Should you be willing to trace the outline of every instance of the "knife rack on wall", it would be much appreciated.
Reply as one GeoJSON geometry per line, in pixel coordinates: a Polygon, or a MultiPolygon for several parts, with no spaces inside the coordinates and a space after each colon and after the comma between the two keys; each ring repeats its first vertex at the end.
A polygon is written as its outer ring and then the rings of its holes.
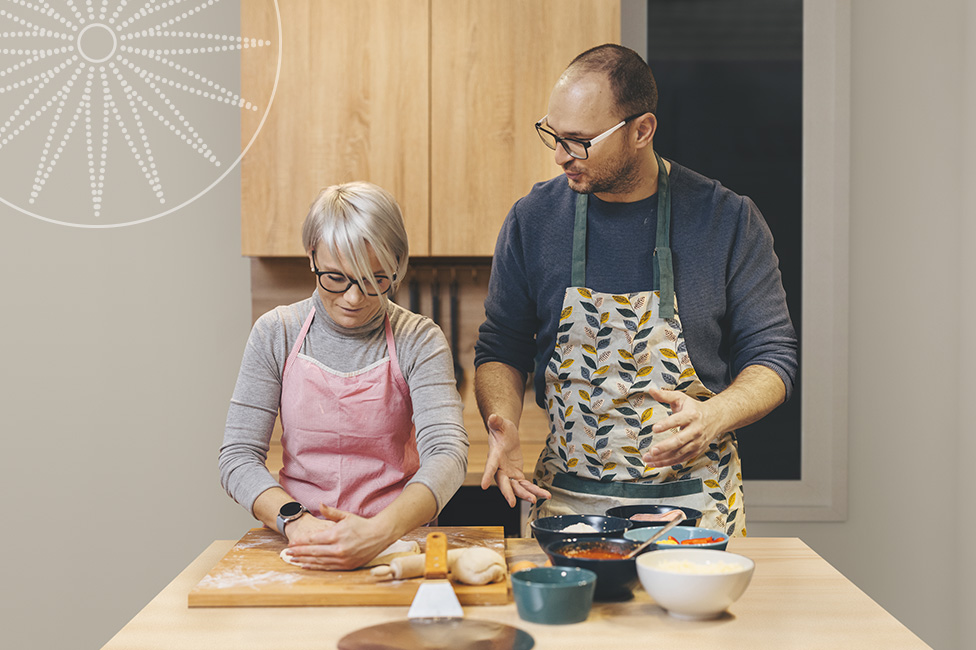
{"type": "Polygon", "coordinates": [[[461,260],[429,260],[412,261],[407,277],[393,298],[395,302],[415,312],[427,316],[440,326],[448,340],[454,357],[455,373],[460,391],[465,382],[472,380],[474,364],[474,347],[479,327],[484,319],[484,300],[486,296],[490,271],[490,259],[473,258],[461,260]]]}

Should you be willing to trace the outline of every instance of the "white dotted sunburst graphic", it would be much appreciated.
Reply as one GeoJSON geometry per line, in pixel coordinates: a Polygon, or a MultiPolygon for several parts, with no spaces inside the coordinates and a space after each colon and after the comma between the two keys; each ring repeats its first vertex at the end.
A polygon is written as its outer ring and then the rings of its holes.
{"type": "Polygon", "coordinates": [[[260,131],[272,103],[280,69],[281,28],[277,0],[243,0],[264,3],[276,19],[277,34],[241,34],[240,22],[241,0],[0,0],[0,176],[0,201],[29,216],[64,225],[93,228],[124,226],[152,220],[184,207],[210,190],[234,169],[260,131]],[[248,87],[255,97],[241,96],[241,76],[252,65],[275,70],[274,78],[264,74],[266,88],[248,87]]]}

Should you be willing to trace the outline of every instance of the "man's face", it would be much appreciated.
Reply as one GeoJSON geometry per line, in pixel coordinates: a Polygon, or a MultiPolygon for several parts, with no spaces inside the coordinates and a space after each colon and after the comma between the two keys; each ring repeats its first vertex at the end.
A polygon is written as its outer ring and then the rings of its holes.
{"type": "MultiPolygon", "coordinates": [[[[594,73],[561,78],[551,93],[547,121],[548,127],[560,137],[589,140],[612,128],[623,119],[615,105],[611,89],[605,75],[594,73]]],[[[579,193],[620,194],[632,191],[640,183],[636,152],[628,143],[629,127],[628,123],[601,141],[588,148],[588,159],[581,160],[570,156],[562,145],[557,145],[554,152],[555,162],[562,167],[572,190],[579,193]]]]}

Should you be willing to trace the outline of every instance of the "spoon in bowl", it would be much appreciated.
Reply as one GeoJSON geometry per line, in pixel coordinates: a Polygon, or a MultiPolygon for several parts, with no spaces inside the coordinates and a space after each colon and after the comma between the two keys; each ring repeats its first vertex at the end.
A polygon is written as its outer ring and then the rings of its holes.
{"type": "Polygon", "coordinates": [[[629,559],[634,557],[660,538],[666,533],[683,521],[686,517],[683,511],[676,510],[680,515],[670,521],[647,540],[625,555],[623,559],[629,559]]]}

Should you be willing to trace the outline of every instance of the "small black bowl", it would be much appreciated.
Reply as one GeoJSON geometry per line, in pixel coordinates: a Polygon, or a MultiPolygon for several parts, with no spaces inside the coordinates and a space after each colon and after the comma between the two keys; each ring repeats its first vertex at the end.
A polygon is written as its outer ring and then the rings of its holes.
{"type": "Polygon", "coordinates": [[[531,522],[530,527],[533,534],[543,549],[549,544],[560,540],[574,538],[584,539],[588,538],[611,537],[622,539],[625,531],[635,526],[635,522],[619,517],[595,515],[556,515],[537,519],[531,522]],[[563,532],[563,529],[577,524],[585,524],[597,530],[594,532],[563,532]]]}
{"type": "Polygon", "coordinates": [[[557,541],[549,544],[543,549],[554,566],[572,566],[592,570],[597,576],[594,600],[603,601],[614,601],[627,600],[633,597],[633,589],[638,581],[636,565],[636,556],[628,559],[623,558],[603,559],[580,557],[575,553],[591,551],[601,551],[623,556],[638,547],[641,543],[630,540],[608,537],[576,538],[557,541]]]}
{"type": "Polygon", "coordinates": [[[607,516],[622,518],[631,522],[634,528],[653,526],[662,526],[668,522],[658,521],[637,521],[630,519],[636,514],[649,514],[660,515],[675,510],[684,511],[686,519],[677,525],[684,526],[699,526],[702,516],[701,511],[685,507],[658,504],[660,505],[640,505],[620,506],[611,508],[606,511],[607,516]]]}

